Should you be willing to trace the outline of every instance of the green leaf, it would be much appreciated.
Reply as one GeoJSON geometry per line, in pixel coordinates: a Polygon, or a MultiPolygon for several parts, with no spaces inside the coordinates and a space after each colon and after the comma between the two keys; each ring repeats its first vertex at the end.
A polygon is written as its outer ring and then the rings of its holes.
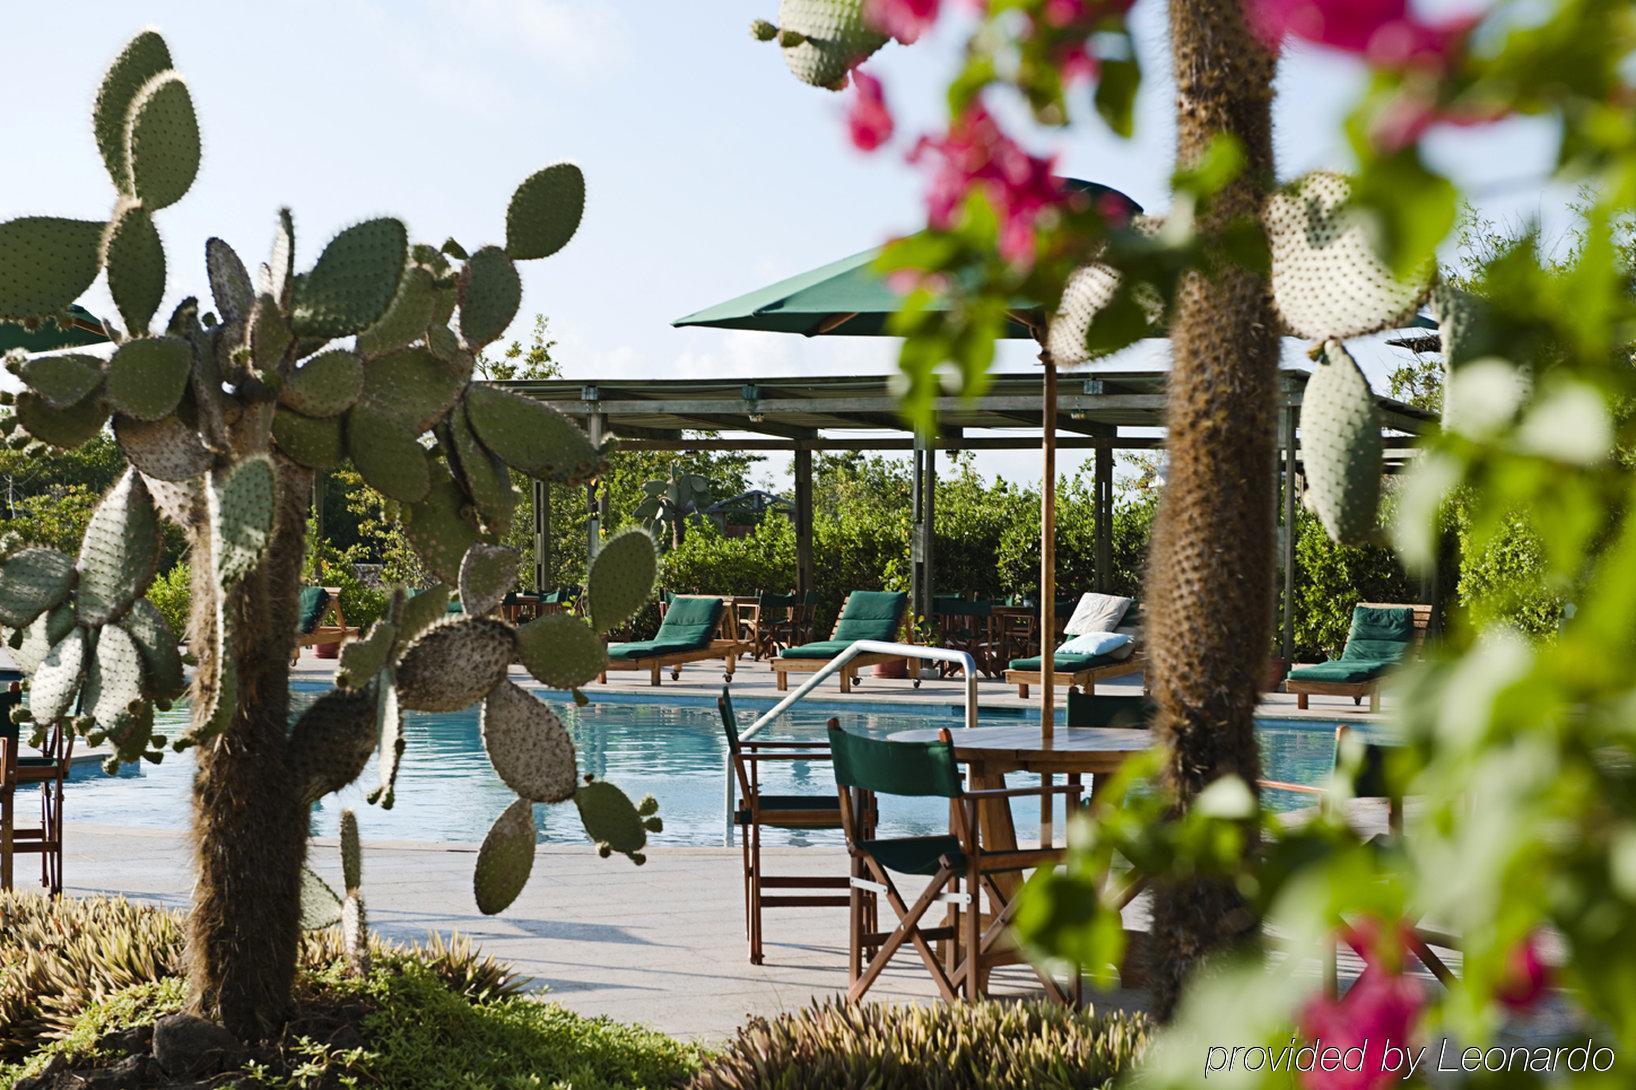
{"type": "Polygon", "coordinates": [[[1460,195],[1452,182],[1426,168],[1413,148],[1391,156],[1366,160],[1360,174],[1354,179],[1352,197],[1356,204],[1372,213],[1378,223],[1380,255],[1398,278],[1411,279],[1435,259],[1437,248],[1455,225],[1460,195]]]}

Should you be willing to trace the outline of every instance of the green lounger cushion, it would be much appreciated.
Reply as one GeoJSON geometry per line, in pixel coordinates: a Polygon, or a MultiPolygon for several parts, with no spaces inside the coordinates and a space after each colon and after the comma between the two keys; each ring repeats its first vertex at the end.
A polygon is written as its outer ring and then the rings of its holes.
{"type": "Polygon", "coordinates": [[[849,596],[832,638],[784,649],[779,657],[803,659],[831,659],[857,640],[895,642],[907,604],[907,595],[900,592],[853,591],[849,596]]]}
{"type": "Polygon", "coordinates": [[[1379,677],[1397,664],[1397,660],[1385,661],[1347,660],[1343,658],[1322,663],[1295,667],[1288,674],[1289,680],[1332,683],[1359,683],[1379,677]]]}
{"type": "Polygon", "coordinates": [[[724,601],[718,597],[678,597],[671,601],[658,631],[651,640],[611,644],[608,649],[610,659],[628,661],[699,650],[709,645],[719,624],[724,601]]]}
{"type": "Polygon", "coordinates": [[[1382,608],[1359,605],[1355,608],[1348,637],[1340,660],[1349,662],[1390,663],[1401,660],[1412,648],[1415,636],[1413,610],[1406,608],[1382,608]]]}
{"type": "Polygon", "coordinates": [[[330,596],[324,588],[316,586],[305,586],[300,590],[298,610],[298,634],[311,634],[316,630],[329,604],[330,596]]]}
{"type": "MultiPolygon", "coordinates": [[[[1090,655],[1078,653],[1058,651],[1053,657],[1053,673],[1073,673],[1098,666],[1125,661],[1131,656],[1115,652],[1099,655],[1090,655]]],[[[1042,656],[1034,656],[1012,660],[1009,665],[1010,670],[1027,671],[1040,671],[1042,667],[1042,656]]]]}

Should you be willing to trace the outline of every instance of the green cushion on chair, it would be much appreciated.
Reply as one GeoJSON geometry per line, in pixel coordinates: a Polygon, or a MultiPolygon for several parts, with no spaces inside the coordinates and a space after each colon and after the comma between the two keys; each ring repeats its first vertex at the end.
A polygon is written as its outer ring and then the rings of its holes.
{"type": "Polygon", "coordinates": [[[1371,680],[1380,676],[1397,664],[1397,660],[1383,661],[1348,660],[1343,658],[1322,663],[1295,667],[1289,672],[1289,680],[1334,683],[1356,683],[1371,680]]]}
{"type": "Polygon", "coordinates": [[[1405,657],[1413,646],[1415,634],[1413,610],[1408,608],[1384,608],[1359,605],[1354,610],[1350,630],[1341,659],[1348,662],[1389,663],[1398,661],[1405,657]]]}
{"type": "Polygon", "coordinates": [[[609,658],[626,661],[699,650],[709,645],[718,627],[724,602],[718,597],[678,597],[673,598],[667,609],[659,630],[651,640],[611,644],[608,649],[609,658]]]}
{"type": "Polygon", "coordinates": [[[864,639],[890,642],[895,640],[907,605],[907,595],[900,592],[854,591],[849,595],[832,640],[847,644],[864,639]]]}
{"type": "Polygon", "coordinates": [[[957,867],[963,865],[964,858],[958,839],[951,835],[898,838],[859,842],[858,847],[872,857],[887,870],[903,874],[932,875],[939,871],[941,856],[948,855],[957,867]]]}
{"type": "Polygon", "coordinates": [[[315,631],[326,610],[331,597],[324,588],[317,586],[303,586],[300,592],[298,610],[298,634],[310,634],[315,631]]]}
{"type": "MultiPolygon", "coordinates": [[[[1129,656],[1121,656],[1117,652],[1100,655],[1090,655],[1079,653],[1058,651],[1053,657],[1053,673],[1074,673],[1085,669],[1126,660],[1129,656]]],[[[1009,664],[1009,669],[1021,671],[1041,671],[1043,660],[1040,655],[1012,660],[1009,664]]]]}
{"type": "Polygon", "coordinates": [[[850,641],[838,640],[825,640],[783,649],[778,657],[796,659],[832,659],[850,646],[850,641]]]}

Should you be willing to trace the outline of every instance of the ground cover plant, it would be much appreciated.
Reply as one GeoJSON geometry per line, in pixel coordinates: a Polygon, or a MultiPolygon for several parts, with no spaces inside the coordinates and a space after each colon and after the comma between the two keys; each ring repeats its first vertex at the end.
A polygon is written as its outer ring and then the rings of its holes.
{"type": "Polygon", "coordinates": [[[377,751],[381,776],[371,799],[389,807],[404,745],[400,709],[454,711],[481,702],[485,750],[516,800],[498,816],[477,857],[473,893],[480,911],[501,911],[525,885],[535,856],[534,805],[572,801],[592,843],[641,863],[648,833],[661,827],[652,800],[634,803],[613,785],[579,776],[573,742],[551,709],[505,678],[518,659],[544,684],[570,690],[597,677],[605,661],[601,637],[651,598],[657,562],[650,537],[639,531],[610,539],[589,574],[588,617],[547,617],[517,629],[493,614],[516,579],[517,553],[501,545],[515,507],[514,475],[576,484],[600,474],[607,450],[550,408],[473,380],[478,354],[508,328],[522,300],[517,262],[552,256],[576,234],[584,204],[584,175],[570,163],[544,167],[515,188],[502,220],[503,245],[413,244],[403,222],[382,216],[346,227],[299,272],[294,218],[287,208],[274,216],[272,249],[254,277],[228,242],[212,237],[203,255],[211,302],[188,298],[157,323],[168,267],[156,220],[189,190],[200,163],[200,135],[189,93],[160,34],[141,32],[111,65],[93,104],[93,132],[115,192],[106,221],[30,215],[0,223],[0,318],[33,325],[54,320],[104,272],[122,325],[106,323],[115,349],[109,361],[80,353],[7,359],[23,386],[6,424],[13,446],[26,452],[100,444],[107,424],[128,465],[87,519],[77,556],[8,539],[0,569],[0,613],[14,658],[30,677],[29,708],[37,742],[66,729],[113,748],[112,765],[195,750],[192,829],[196,878],[185,949],[189,1007],[247,1041],[276,1033],[288,1015],[297,966],[310,803],[354,781],[377,751]],[[367,633],[344,648],[335,686],[289,727],[289,681],[313,474],[347,460],[385,498],[437,585],[411,598],[399,592],[367,633]],[[162,558],[165,521],[186,536],[191,683],[170,622],[146,597],[162,558]],[[176,739],[154,734],[154,710],[190,693],[191,726],[176,739]],[[457,590],[464,612],[449,617],[444,606],[457,590]]]}
{"type": "Polygon", "coordinates": [[[0,893],[0,1088],[78,1086],[81,1076],[131,1086],[210,1083],[295,1089],[348,1086],[442,1089],[455,1086],[612,1088],[677,1086],[697,1068],[700,1050],[651,1031],[581,1016],[524,994],[527,980],[457,938],[405,945],[370,939],[369,969],[357,972],[336,930],[310,932],[301,944],[291,1017],[280,1036],[251,1047],[230,1046],[219,1055],[154,1048],[155,1022],[185,1008],[184,919],[179,913],[116,899],[59,900],[0,893]]]}

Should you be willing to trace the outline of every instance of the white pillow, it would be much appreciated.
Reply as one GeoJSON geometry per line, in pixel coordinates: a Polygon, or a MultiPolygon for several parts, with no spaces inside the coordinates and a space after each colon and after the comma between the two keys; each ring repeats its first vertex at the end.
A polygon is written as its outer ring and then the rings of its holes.
{"type": "Polygon", "coordinates": [[[1105,655],[1115,651],[1132,642],[1132,637],[1127,634],[1107,632],[1098,632],[1075,636],[1067,641],[1058,649],[1060,653],[1072,653],[1096,656],[1105,655]]]}
{"type": "Polygon", "coordinates": [[[1132,598],[1090,593],[1086,593],[1081,598],[1064,630],[1069,636],[1111,632],[1116,628],[1131,604],[1132,598]]]}

